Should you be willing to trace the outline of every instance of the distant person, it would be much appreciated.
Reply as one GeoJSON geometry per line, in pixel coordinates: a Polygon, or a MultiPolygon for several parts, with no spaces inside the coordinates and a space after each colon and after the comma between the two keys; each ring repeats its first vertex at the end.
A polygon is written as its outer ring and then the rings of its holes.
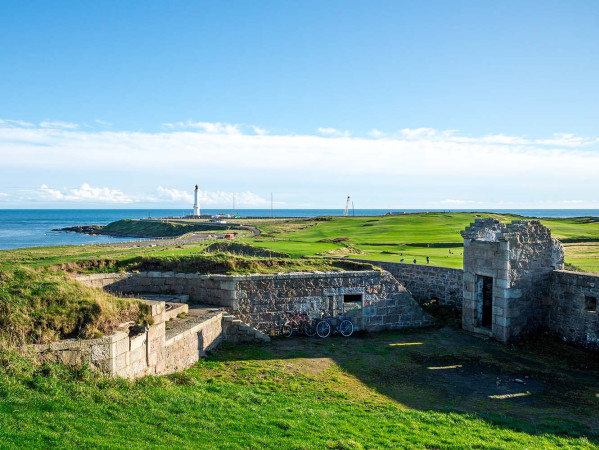
{"type": "Polygon", "coordinates": [[[415,260],[414,258],[413,263],[416,264],[417,262],[416,258],[415,260]]]}
{"type": "Polygon", "coordinates": [[[426,256],[426,261],[428,265],[430,261],[429,256],[426,256]]]}
{"type": "Polygon", "coordinates": [[[404,261],[403,257],[400,261],[402,264],[404,261]]]}

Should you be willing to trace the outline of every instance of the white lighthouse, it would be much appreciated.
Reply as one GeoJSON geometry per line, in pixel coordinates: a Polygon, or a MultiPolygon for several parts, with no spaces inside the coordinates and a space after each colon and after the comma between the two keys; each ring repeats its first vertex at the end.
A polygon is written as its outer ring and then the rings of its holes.
{"type": "Polygon", "coordinates": [[[196,216],[200,216],[200,209],[198,197],[198,193],[199,189],[197,184],[196,183],[195,190],[195,195],[194,210],[193,215],[196,216]]]}

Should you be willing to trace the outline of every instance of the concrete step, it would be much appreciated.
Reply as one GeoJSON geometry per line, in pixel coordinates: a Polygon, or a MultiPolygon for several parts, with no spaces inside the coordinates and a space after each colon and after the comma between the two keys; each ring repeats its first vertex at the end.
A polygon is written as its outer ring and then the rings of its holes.
{"type": "Polygon", "coordinates": [[[224,323],[223,331],[225,335],[225,341],[233,343],[249,343],[257,341],[264,342],[270,342],[270,337],[242,321],[229,313],[223,313],[223,325],[224,323]]]}
{"type": "Polygon", "coordinates": [[[165,327],[166,327],[165,335],[166,347],[177,341],[184,338],[189,333],[197,332],[205,322],[219,318],[216,320],[222,320],[223,310],[212,306],[202,305],[194,305],[189,307],[185,317],[183,318],[175,318],[166,323],[165,327]]]}

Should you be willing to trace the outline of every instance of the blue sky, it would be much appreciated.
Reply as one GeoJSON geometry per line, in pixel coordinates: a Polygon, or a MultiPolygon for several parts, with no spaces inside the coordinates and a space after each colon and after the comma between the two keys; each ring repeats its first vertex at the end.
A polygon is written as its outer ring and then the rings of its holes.
{"type": "Polygon", "coordinates": [[[234,191],[245,207],[265,206],[274,190],[280,207],[343,207],[345,197],[351,194],[362,208],[455,207],[599,207],[599,183],[595,174],[599,160],[599,3],[595,1],[278,1],[62,2],[0,2],[0,170],[0,207],[183,207],[189,205],[190,187],[199,182],[206,205],[228,207],[234,191]]]}

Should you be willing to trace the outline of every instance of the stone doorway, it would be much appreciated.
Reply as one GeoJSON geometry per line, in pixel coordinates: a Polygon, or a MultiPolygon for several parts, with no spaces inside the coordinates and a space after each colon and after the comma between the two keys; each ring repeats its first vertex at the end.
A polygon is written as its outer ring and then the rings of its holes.
{"type": "Polygon", "coordinates": [[[488,276],[477,275],[478,309],[478,327],[485,328],[491,330],[493,321],[493,278],[488,276]]]}

